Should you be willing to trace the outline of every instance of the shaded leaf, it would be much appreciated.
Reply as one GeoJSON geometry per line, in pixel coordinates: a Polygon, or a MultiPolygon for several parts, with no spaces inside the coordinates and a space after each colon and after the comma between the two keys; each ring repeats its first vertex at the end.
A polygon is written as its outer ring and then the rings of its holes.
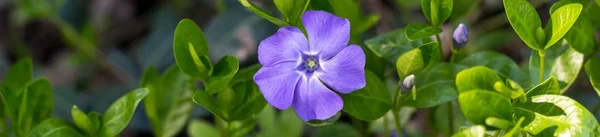
{"type": "Polygon", "coordinates": [[[480,125],[476,125],[468,128],[461,131],[456,134],[455,134],[451,137],[484,137],[486,132],[485,127],[480,125]]]}
{"type": "Polygon", "coordinates": [[[147,95],[149,91],[145,88],[140,88],[142,89],[137,89],[130,92],[115,101],[104,113],[101,118],[102,127],[99,134],[102,136],[106,136],[110,137],[119,135],[119,134],[129,123],[132,118],[136,108],[139,102],[147,95]]]}
{"type": "Polygon", "coordinates": [[[468,120],[474,124],[482,125],[486,124],[485,122],[486,118],[490,117],[494,117],[508,121],[512,121],[512,105],[510,99],[498,93],[493,91],[489,91],[478,89],[474,89],[469,91],[463,92],[459,94],[458,99],[460,107],[464,115],[468,120]]]}
{"type": "Polygon", "coordinates": [[[419,40],[411,41],[407,40],[405,33],[405,29],[399,29],[371,38],[365,41],[365,45],[378,56],[383,58],[387,63],[396,65],[395,64],[399,56],[405,52],[425,44],[433,42],[432,38],[427,38],[419,40]]]}
{"type": "Polygon", "coordinates": [[[536,95],[551,94],[560,94],[560,87],[558,82],[555,77],[550,77],[550,78],[546,80],[538,85],[537,85],[528,91],[527,91],[526,95],[527,97],[531,97],[536,95]]]}
{"type": "Polygon", "coordinates": [[[492,70],[486,67],[481,66],[477,66],[471,68],[460,71],[456,76],[456,85],[459,92],[460,93],[476,89],[492,91],[495,91],[494,86],[493,88],[494,83],[501,80],[497,74],[492,70]]]}
{"type": "Polygon", "coordinates": [[[435,27],[428,24],[418,23],[410,23],[412,24],[408,24],[408,25],[405,32],[407,39],[411,41],[420,39],[432,36],[438,34],[442,32],[442,29],[440,28],[435,27]]]}
{"type": "Polygon", "coordinates": [[[349,125],[342,123],[336,123],[336,124],[325,126],[316,130],[312,135],[314,137],[333,137],[331,136],[340,137],[358,137],[361,135],[349,125]]]}
{"type": "Polygon", "coordinates": [[[285,17],[285,21],[292,25],[293,25],[297,26],[301,24],[300,18],[302,14],[307,8],[310,2],[310,0],[274,0],[273,2],[277,8],[282,14],[285,17]]]}
{"type": "Polygon", "coordinates": [[[178,65],[184,73],[192,77],[200,79],[206,79],[210,74],[212,70],[212,65],[208,57],[209,53],[208,44],[202,31],[192,20],[188,19],[184,19],[180,21],[175,30],[173,45],[175,59],[178,65]]]}
{"type": "Polygon", "coordinates": [[[84,137],[77,129],[74,125],[65,120],[54,118],[50,119],[48,119],[44,121],[40,124],[34,128],[32,130],[30,136],[33,137],[84,137]]]}
{"type": "Polygon", "coordinates": [[[290,26],[289,24],[269,14],[265,11],[259,7],[255,5],[247,0],[239,0],[239,1],[245,8],[254,13],[271,22],[276,25],[280,26],[281,27],[286,26],[290,26]]]}
{"type": "Polygon", "coordinates": [[[20,135],[25,135],[30,134],[30,130],[37,125],[46,119],[52,117],[53,103],[54,103],[53,99],[52,88],[49,81],[45,78],[41,78],[35,80],[28,84],[25,90],[20,96],[21,101],[19,105],[18,120],[16,120],[16,124],[20,135]]]}
{"type": "Polygon", "coordinates": [[[598,71],[598,68],[600,68],[600,60],[599,58],[591,57],[593,58],[589,58],[589,59],[585,65],[585,71],[591,84],[599,95],[600,97],[600,71],[598,71]],[[594,69],[595,68],[597,69],[594,69]]]}
{"type": "Polygon", "coordinates": [[[468,68],[461,65],[445,63],[435,64],[432,68],[421,73],[416,75],[415,84],[417,96],[414,100],[411,95],[401,97],[402,105],[407,106],[422,108],[430,107],[434,106],[454,100],[457,98],[458,93],[455,82],[455,77],[459,71],[468,68]]]}
{"type": "Polygon", "coordinates": [[[226,56],[220,60],[214,67],[214,70],[212,74],[207,82],[207,88],[206,86],[207,91],[209,94],[213,94],[218,92],[228,87],[229,82],[234,75],[235,75],[239,68],[239,63],[236,57],[234,56],[226,56]]]}
{"type": "Polygon", "coordinates": [[[202,120],[192,120],[189,124],[189,125],[187,129],[187,133],[192,137],[218,137],[220,136],[219,133],[215,127],[214,127],[209,123],[202,120]]]}
{"type": "Polygon", "coordinates": [[[477,66],[483,66],[487,67],[491,69],[503,79],[509,78],[512,80],[514,80],[522,86],[527,88],[531,86],[531,80],[512,59],[500,53],[488,51],[489,52],[480,52],[474,53],[458,61],[458,63],[464,65],[472,67],[477,66]]]}
{"type": "Polygon", "coordinates": [[[387,89],[384,83],[371,71],[365,70],[367,83],[365,87],[356,91],[352,92],[348,94],[340,94],[340,95],[344,101],[343,111],[359,119],[367,121],[374,120],[378,119],[384,115],[389,111],[392,106],[392,101],[390,92],[387,89]]]}
{"type": "Polygon", "coordinates": [[[537,41],[537,30],[542,28],[541,22],[538,14],[534,7],[526,0],[503,0],[504,7],[505,9],[506,15],[511,25],[520,38],[524,41],[525,44],[531,48],[536,50],[540,50],[544,49],[542,41],[537,41]]]}
{"type": "MultiPolygon", "coordinates": [[[[576,79],[583,66],[584,62],[584,55],[576,51],[570,46],[565,42],[554,46],[546,50],[544,72],[544,79],[554,76],[559,82],[560,86],[560,94],[564,93],[568,88],[576,79]]],[[[532,51],[529,61],[529,74],[532,81],[535,82],[541,81],[539,79],[540,59],[536,51],[532,51]]]]}

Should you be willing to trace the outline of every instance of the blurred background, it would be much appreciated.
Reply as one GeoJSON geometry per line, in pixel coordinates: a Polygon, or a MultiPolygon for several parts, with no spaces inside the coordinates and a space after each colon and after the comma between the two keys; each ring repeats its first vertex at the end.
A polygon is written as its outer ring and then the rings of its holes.
{"type": "MultiPolygon", "coordinates": [[[[242,68],[257,63],[256,54],[257,45],[263,39],[274,33],[278,27],[246,10],[237,0],[0,0],[0,79],[4,78],[11,64],[22,57],[32,57],[34,64],[34,77],[43,76],[48,78],[52,83],[54,98],[54,116],[70,120],[71,106],[76,105],[85,112],[92,111],[102,112],[116,99],[127,92],[138,87],[140,79],[145,68],[153,66],[162,72],[175,63],[172,48],[174,28],[182,18],[189,18],[196,22],[203,30],[210,46],[210,59],[218,59],[226,55],[236,55],[240,60],[242,68]]],[[[445,42],[451,42],[451,33],[458,23],[465,23],[470,32],[470,43],[464,48],[467,53],[471,53],[484,50],[495,50],[507,55],[520,64],[526,65],[531,51],[520,40],[509,24],[503,10],[502,0],[463,0],[474,4],[471,8],[460,8],[462,12],[468,12],[466,17],[453,17],[445,24],[442,36],[445,42]]],[[[427,22],[421,11],[420,0],[359,0],[363,14],[378,14],[381,18],[377,24],[363,35],[363,40],[404,26],[410,22],[427,22]]],[[[407,134],[425,135],[436,127],[427,120],[437,109],[408,109],[403,117],[411,124],[406,126],[407,134]]],[[[585,76],[582,70],[580,75],[567,94],[586,106],[590,111],[597,110],[598,97],[585,76]]],[[[134,117],[128,127],[120,136],[153,136],[143,105],[139,105],[134,117]]],[[[549,7],[557,0],[533,0],[533,4],[538,10],[543,22],[547,21],[549,7]]],[[[252,2],[276,16],[281,16],[271,0],[253,0],[252,2]]],[[[205,119],[212,122],[212,115],[196,103],[191,119],[205,119]]],[[[381,122],[364,123],[370,130],[381,131],[381,122]]],[[[304,126],[303,136],[310,136],[316,128],[304,126]]],[[[350,119],[344,116],[339,122],[353,124],[350,119]]],[[[178,136],[186,137],[185,128],[178,136]]],[[[450,47],[445,47],[447,56],[450,47]]]]}

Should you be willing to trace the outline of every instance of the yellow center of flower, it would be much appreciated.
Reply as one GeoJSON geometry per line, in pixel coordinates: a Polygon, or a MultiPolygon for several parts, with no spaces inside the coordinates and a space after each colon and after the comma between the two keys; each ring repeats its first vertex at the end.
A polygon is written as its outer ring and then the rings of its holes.
{"type": "Polygon", "coordinates": [[[310,68],[314,68],[316,65],[316,61],[312,59],[310,59],[309,61],[308,59],[307,66],[310,68]]]}

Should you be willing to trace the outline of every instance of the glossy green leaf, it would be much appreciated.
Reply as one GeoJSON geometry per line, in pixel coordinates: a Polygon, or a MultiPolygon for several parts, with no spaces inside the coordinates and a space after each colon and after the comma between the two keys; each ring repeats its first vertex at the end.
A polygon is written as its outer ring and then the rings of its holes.
{"type": "Polygon", "coordinates": [[[88,116],[88,115],[81,111],[78,107],[74,105],[71,110],[71,113],[74,124],[85,132],[89,135],[92,136],[96,134],[97,133],[92,121],[88,116]]]}
{"type": "Polygon", "coordinates": [[[473,126],[466,129],[462,130],[456,134],[451,137],[484,137],[486,132],[485,127],[480,125],[475,125],[477,126],[473,126]]]}
{"type": "Polygon", "coordinates": [[[65,120],[54,118],[50,119],[48,119],[44,121],[34,128],[32,130],[30,136],[33,137],[84,137],[77,129],[74,125],[65,120]]]}
{"type": "Polygon", "coordinates": [[[503,0],[505,11],[508,19],[511,25],[520,38],[524,41],[525,44],[531,48],[536,50],[540,50],[544,49],[543,45],[545,41],[537,41],[537,29],[542,27],[540,19],[538,14],[534,7],[526,0],[503,0]]]}
{"type": "Polygon", "coordinates": [[[290,26],[290,24],[286,23],[286,22],[271,15],[259,7],[252,3],[247,0],[239,0],[239,1],[245,8],[259,16],[271,22],[272,23],[281,27],[286,26],[290,26]]]}
{"type": "Polygon", "coordinates": [[[11,67],[3,81],[2,85],[3,85],[9,90],[7,91],[18,93],[33,79],[33,67],[32,60],[29,58],[25,58],[19,60],[11,67]]]}
{"type": "Polygon", "coordinates": [[[569,4],[562,6],[555,11],[551,13],[551,24],[552,22],[551,29],[552,31],[551,36],[548,40],[548,41],[544,47],[544,49],[548,49],[549,47],[553,45],[561,39],[569,30],[577,20],[581,11],[583,7],[581,4],[573,3],[574,4],[569,4]]]}
{"type": "Polygon", "coordinates": [[[462,70],[468,68],[461,65],[445,63],[440,63],[433,66],[429,69],[421,73],[415,75],[416,99],[413,99],[412,96],[402,96],[401,101],[403,106],[408,106],[421,108],[425,108],[434,106],[445,103],[449,101],[456,100],[458,93],[455,83],[455,76],[462,70]]]}
{"type": "Polygon", "coordinates": [[[18,120],[16,120],[16,124],[18,129],[19,135],[25,135],[30,134],[30,130],[37,125],[46,119],[51,117],[54,103],[53,98],[52,88],[49,81],[45,78],[41,78],[35,80],[28,84],[25,90],[20,96],[21,102],[20,100],[18,115],[18,120]]]}
{"type": "Polygon", "coordinates": [[[584,12],[582,12],[579,17],[575,23],[567,33],[564,37],[570,44],[573,48],[575,50],[586,55],[592,54],[594,52],[595,46],[594,48],[595,36],[595,30],[590,19],[591,15],[584,12]]]}
{"type": "Polygon", "coordinates": [[[285,18],[285,21],[291,24],[296,26],[301,24],[300,18],[302,14],[307,8],[310,2],[310,0],[274,0],[273,2],[277,8],[282,14],[285,18]]]}
{"type": "Polygon", "coordinates": [[[515,81],[525,88],[531,87],[531,80],[512,59],[507,56],[500,53],[488,51],[486,52],[480,52],[474,53],[458,61],[458,64],[460,64],[472,67],[477,66],[483,66],[487,67],[491,69],[503,79],[509,78],[515,81]]]}
{"type": "MultiPolygon", "coordinates": [[[[559,81],[560,89],[561,94],[565,92],[576,79],[580,72],[583,67],[584,61],[584,55],[576,51],[570,46],[565,42],[561,42],[563,43],[553,46],[547,50],[546,49],[544,72],[545,72],[544,77],[546,79],[553,76],[559,81]]],[[[533,82],[539,82],[539,71],[540,65],[538,53],[536,51],[532,51],[529,61],[529,73],[530,77],[533,82]]]]}
{"type": "Polygon", "coordinates": [[[437,27],[432,26],[428,24],[418,23],[410,23],[412,24],[408,24],[406,29],[405,34],[408,40],[413,41],[413,40],[417,40],[441,33],[442,31],[442,29],[437,27]]]}
{"type": "Polygon", "coordinates": [[[561,94],[560,90],[560,86],[558,80],[557,81],[555,77],[550,77],[550,78],[546,80],[538,85],[537,85],[528,91],[526,94],[527,97],[532,97],[536,95],[553,94],[561,94]]]}
{"type": "Polygon", "coordinates": [[[459,94],[458,99],[460,107],[464,115],[468,120],[474,124],[482,125],[485,124],[485,119],[489,117],[494,117],[508,121],[512,121],[512,105],[510,99],[498,93],[493,91],[489,91],[478,89],[474,89],[469,91],[463,92],[459,94]]]}
{"type": "Polygon", "coordinates": [[[282,111],[276,115],[275,108],[270,106],[268,106],[259,114],[257,123],[262,131],[256,136],[261,137],[301,137],[303,129],[304,123],[296,114],[293,109],[288,109],[282,111]]]}
{"type": "Polygon", "coordinates": [[[246,68],[239,70],[238,73],[236,73],[230,81],[229,84],[229,86],[233,86],[233,85],[244,81],[253,80],[253,78],[255,74],[262,66],[262,65],[258,63],[256,64],[255,64],[246,68]]]}
{"type": "Polygon", "coordinates": [[[400,56],[396,62],[396,68],[398,75],[401,79],[409,75],[414,74],[421,72],[424,68],[425,67],[423,59],[421,50],[417,48],[406,52],[400,56]]]}
{"type": "Polygon", "coordinates": [[[367,121],[374,120],[378,119],[384,115],[389,111],[392,106],[392,101],[390,92],[387,89],[384,83],[371,71],[365,70],[366,80],[367,82],[365,87],[363,88],[348,94],[340,94],[340,95],[344,101],[344,105],[343,111],[359,119],[367,121]]]}
{"type": "Polygon", "coordinates": [[[176,62],[183,72],[192,77],[200,79],[205,79],[211,74],[212,70],[212,65],[208,57],[209,53],[208,44],[202,31],[192,20],[188,19],[184,19],[180,21],[175,30],[173,45],[173,49],[176,62]]]}
{"type": "Polygon", "coordinates": [[[187,127],[187,132],[190,137],[220,137],[219,133],[215,127],[214,127],[209,123],[205,121],[201,120],[192,120],[189,124],[188,129],[187,127]]]}
{"type": "Polygon", "coordinates": [[[110,137],[117,136],[129,123],[132,118],[136,108],[138,104],[148,94],[149,90],[145,88],[141,88],[132,91],[121,97],[114,102],[104,113],[101,118],[102,127],[99,134],[102,136],[106,136],[110,137]]]}
{"type": "Polygon", "coordinates": [[[256,125],[256,120],[254,119],[247,119],[245,120],[241,120],[230,122],[228,125],[229,130],[227,131],[229,132],[231,137],[244,137],[249,133],[254,130],[254,129],[256,125]]]}
{"type": "Polygon", "coordinates": [[[266,105],[266,101],[260,92],[257,86],[253,81],[249,80],[249,81],[242,82],[234,85],[230,91],[231,92],[226,92],[222,94],[220,93],[217,98],[218,105],[220,110],[227,112],[225,120],[227,121],[244,120],[251,118],[255,118],[266,105]]]}
{"type": "Polygon", "coordinates": [[[467,69],[463,70],[456,75],[456,85],[459,92],[460,93],[476,89],[495,91],[494,87],[493,86],[495,82],[500,81],[501,81],[500,77],[492,70],[486,67],[482,66],[477,66],[467,69]]]}
{"type": "Polygon", "coordinates": [[[499,129],[505,129],[510,128],[510,127],[513,123],[510,121],[509,121],[502,119],[494,117],[487,117],[485,120],[485,124],[490,126],[495,127],[499,129]]]}
{"type": "Polygon", "coordinates": [[[553,135],[554,136],[598,136],[599,134],[600,128],[597,121],[592,113],[591,113],[583,106],[573,99],[560,95],[539,95],[531,98],[531,102],[523,105],[515,105],[515,117],[525,117],[527,122],[524,122],[525,127],[523,129],[529,133],[536,135],[548,128],[553,127],[557,127],[553,135]],[[555,113],[558,111],[563,113],[555,113]]]}
{"type": "Polygon", "coordinates": [[[96,113],[98,112],[92,111],[87,114],[87,115],[90,120],[91,120],[93,127],[93,128],[95,131],[99,131],[101,127],[101,121],[100,114],[96,113]]]}
{"type": "Polygon", "coordinates": [[[144,100],[144,105],[155,135],[158,136],[163,136],[167,137],[176,135],[185,125],[190,115],[193,106],[192,97],[192,93],[189,82],[190,78],[186,75],[176,66],[172,66],[161,76],[154,68],[148,68],[144,74],[141,86],[148,89],[150,91],[144,100]]]}
{"type": "Polygon", "coordinates": [[[239,62],[236,56],[226,56],[223,58],[215,65],[214,70],[207,83],[207,88],[206,86],[207,91],[209,94],[213,94],[218,92],[226,88],[229,82],[234,76],[237,72],[239,68],[239,62]]]}
{"type": "Polygon", "coordinates": [[[422,40],[409,41],[406,37],[405,33],[405,29],[398,29],[393,31],[392,31],[367,40],[365,41],[365,45],[378,56],[383,58],[387,63],[395,65],[398,58],[403,53],[420,46],[434,41],[430,38],[420,39],[422,40]]]}
{"type": "Polygon", "coordinates": [[[335,124],[326,126],[319,128],[314,132],[313,131],[312,137],[334,137],[332,136],[339,137],[358,137],[361,135],[349,125],[342,123],[337,123],[335,124]]]}
{"type": "Polygon", "coordinates": [[[592,57],[593,58],[589,58],[585,65],[585,71],[591,84],[599,95],[600,95],[600,71],[598,71],[598,68],[600,68],[600,59],[592,57]]]}
{"type": "Polygon", "coordinates": [[[428,20],[434,25],[432,26],[438,27],[449,18],[452,12],[453,6],[453,0],[421,0],[422,8],[423,12],[428,20]]]}

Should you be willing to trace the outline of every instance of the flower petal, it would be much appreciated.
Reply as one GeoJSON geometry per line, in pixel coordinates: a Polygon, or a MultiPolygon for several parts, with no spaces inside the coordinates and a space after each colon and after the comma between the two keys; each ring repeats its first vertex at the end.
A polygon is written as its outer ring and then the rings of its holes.
{"type": "Polygon", "coordinates": [[[297,86],[294,97],[293,104],[294,109],[300,118],[305,121],[316,120],[324,120],[332,117],[343,108],[343,102],[340,96],[330,90],[319,81],[317,77],[303,76],[300,80],[297,86]]]}
{"type": "Polygon", "coordinates": [[[364,70],[366,57],[363,51],[358,45],[352,45],[345,48],[335,56],[329,60],[321,62],[321,69],[316,71],[316,75],[328,86],[341,93],[348,93],[362,88],[366,85],[365,74],[364,70]]]}
{"type": "Polygon", "coordinates": [[[298,28],[290,26],[286,26],[281,28],[274,34],[262,41],[260,43],[258,47],[258,58],[260,62],[263,66],[272,66],[278,63],[289,61],[298,61],[301,57],[301,53],[304,51],[308,52],[309,50],[308,43],[304,35],[298,28]]]}
{"type": "Polygon", "coordinates": [[[273,106],[281,110],[286,109],[292,104],[295,89],[299,79],[302,76],[299,72],[295,71],[295,66],[298,65],[294,62],[284,62],[271,66],[263,66],[254,76],[254,81],[255,81],[267,102],[273,106]]]}
{"type": "Polygon", "coordinates": [[[311,54],[318,54],[320,59],[328,59],[334,56],[344,48],[348,45],[348,42],[350,38],[350,24],[348,20],[344,18],[338,17],[330,13],[323,11],[306,11],[302,16],[302,21],[307,33],[310,47],[311,54]]]}

